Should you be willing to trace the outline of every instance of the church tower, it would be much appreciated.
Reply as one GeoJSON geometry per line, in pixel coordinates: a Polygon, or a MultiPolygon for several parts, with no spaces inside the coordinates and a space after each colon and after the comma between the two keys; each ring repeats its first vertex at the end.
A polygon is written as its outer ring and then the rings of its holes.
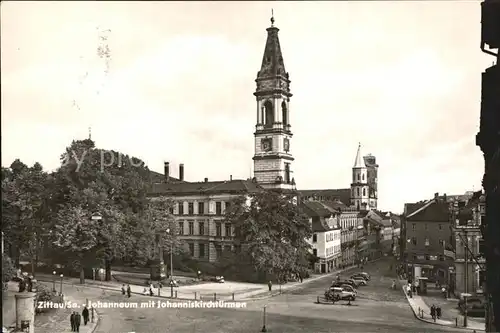
{"type": "Polygon", "coordinates": [[[289,108],[291,96],[289,75],[286,71],[278,37],[278,28],[274,26],[274,17],[271,17],[271,27],[267,28],[267,38],[261,68],[257,74],[256,83],[257,87],[255,92],[257,112],[256,117],[255,145],[254,164],[254,179],[264,188],[290,190],[295,189],[295,181],[293,177],[292,164],[294,160],[290,150],[290,144],[292,136],[290,123],[289,108]]]}
{"type": "Polygon", "coordinates": [[[359,210],[369,210],[370,208],[369,192],[368,175],[368,169],[365,164],[364,160],[361,153],[361,144],[359,144],[353,168],[352,169],[351,199],[351,205],[355,207],[359,210]]]}

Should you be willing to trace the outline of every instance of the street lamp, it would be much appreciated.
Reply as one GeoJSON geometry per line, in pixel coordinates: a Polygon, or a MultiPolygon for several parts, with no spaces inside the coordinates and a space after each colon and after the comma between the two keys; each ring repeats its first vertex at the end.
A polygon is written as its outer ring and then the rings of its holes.
{"type": "Polygon", "coordinates": [[[263,310],[263,326],[261,330],[261,332],[267,332],[266,325],[266,305],[264,305],[263,310]]]}
{"type": "Polygon", "coordinates": [[[56,271],[53,271],[53,291],[55,294],[56,290],[55,286],[56,278],[56,271]]]}
{"type": "Polygon", "coordinates": [[[60,295],[62,296],[63,278],[65,276],[62,274],[60,274],[60,295]]]}
{"type": "Polygon", "coordinates": [[[170,240],[170,280],[171,294],[172,299],[173,297],[174,277],[173,274],[173,241],[172,237],[171,230],[170,228],[167,228],[166,231],[167,234],[171,235],[170,240]]]}

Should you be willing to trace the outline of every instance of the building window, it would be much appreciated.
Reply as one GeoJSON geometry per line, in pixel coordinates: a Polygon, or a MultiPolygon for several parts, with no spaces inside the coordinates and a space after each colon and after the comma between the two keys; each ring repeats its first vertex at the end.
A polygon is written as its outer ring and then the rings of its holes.
{"type": "Polygon", "coordinates": [[[317,242],[317,234],[313,234],[313,238],[312,241],[313,243],[317,242]]]}
{"type": "MultiPolygon", "coordinates": [[[[357,196],[360,196],[360,188],[356,188],[357,196]]],[[[358,176],[359,178],[359,175],[358,176]]]]}
{"type": "Polygon", "coordinates": [[[429,244],[429,240],[427,237],[425,240],[425,246],[429,246],[430,242],[429,244]]]}
{"type": "Polygon", "coordinates": [[[205,224],[204,222],[200,222],[198,223],[199,227],[199,235],[204,235],[205,228],[205,224]]]}
{"type": "Polygon", "coordinates": [[[189,243],[189,251],[191,256],[194,256],[194,245],[193,243],[189,243]]]}
{"type": "Polygon", "coordinates": [[[193,235],[194,233],[194,222],[189,222],[189,228],[188,233],[189,235],[193,235]]]}
{"type": "Polygon", "coordinates": [[[442,230],[442,224],[439,224],[438,226],[439,230],[442,230]]]}
{"type": "Polygon", "coordinates": [[[358,172],[357,177],[358,182],[360,179],[360,174],[358,172]]]}
{"type": "Polygon", "coordinates": [[[184,204],[183,202],[179,202],[179,207],[178,205],[179,210],[178,208],[179,215],[184,215],[184,204]]]}
{"type": "Polygon", "coordinates": [[[289,184],[291,180],[290,177],[290,163],[285,163],[285,178],[284,180],[286,184],[289,184]]]}
{"type": "Polygon", "coordinates": [[[222,254],[222,248],[221,244],[215,244],[215,249],[217,258],[221,258],[222,254]]]}
{"type": "Polygon", "coordinates": [[[189,204],[188,202],[188,215],[193,215],[194,213],[194,204],[190,202],[189,204]]]}
{"type": "Polygon", "coordinates": [[[184,235],[184,223],[183,221],[179,221],[178,224],[179,231],[179,235],[184,235]]]}
{"type": "Polygon", "coordinates": [[[272,127],[272,125],[274,122],[274,110],[272,102],[269,100],[268,100],[264,103],[265,115],[265,127],[267,128],[272,127]]]}
{"type": "Polygon", "coordinates": [[[363,196],[366,196],[366,188],[363,188],[363,196]]]}
{"type": "Polygon", "coordinates": [[[485,253],[486,249],[484,239],[479,239],[478,244],[479,242],[478,248],[479,256],[484,257],[485,257],[485,253]]]}
{"type": "Polygon", "coordinates": [[[216,215],[222,215],[222,207],[221,202],[216,202],[216,215]]]}
{"type": "Polygon", "coordinates": [[[231,202],[227,201],[229,202],[225,202],[225,213],[229,213],[227,212],[229,211],[231,206],[231,202]]]}
{"type": "Polygon", "coordinates": [[[439,239],[439,244],[441,247],[445,247],[445,241],[441,239],[439,239]]]}
{"type": "Polygon", "coordinates": [[[482,289],[486,281],[486,271],[481,269],[479,272],[479,287],[480,285],[482,289]]]}
{"type": "Polygon", "coordinates": [[[227,223],[225,225],[225,236],[228,237],[232,236],[231,228],[231,224],[227,223]]]}
{"type": "Polygon", "coordinates": [[[198,213],[199,215],[203,215],[205,213],[204,206],[204,202],[198,202],[198,213]]]}
{"type": "Polygon", "coordinates": [[[317,256],[317,249],[313,249],[313,254],[316,258],[317,256]]]}
{"type": "Polygon", "coordinates": [[[416,223],[412,223],[412,230],[415,231],[416,229],[416,223]]]}
{"type": "Polygon", "coordinates": [[[225,245],[224,247],[224,251],[227,252],[231,252],[231,245],[225,245]]]}
{"type": "Polygon", "coordinates": [[[200,258],[204,258],[206,253],[205,252],[205,244],[199,244],[199,256],[200,258]]]}
{"type": "Polygon", "coordinates": [[[417,238],[415,237],[413,237],[411,238],[412,242],[413,245],[417,245],[417,238]]]}
{"type": "Polygon", "coordinates": [[[220,222],[216,222],[216,236],[220,237],[221,235],[222,237],[221,228],[221,224],[220,222]]]}
{"type": "Polygon", "coordinates": [[[174,207],[172,206],[170,207],[169,208],[169,212],[170,214],[174,214],[174,207]]]}
{"type": "Polygon", "coordinates": [[[429,261],[430,259],[431,261],[430,255],[425,255],[425,260],[429,261]]]}
{"type": "Polygon", "coordinates": [[[288,124],[287,109],[286,103],[284,100],[281,105],[282,111],[282,115],[283,125],[287,125],[288,124]]]}
{"type": "Polygon", "coordinates": [[[362,179],[364,182],[365,178],[365,175],[363,173],[362,175],[362,179]]]}

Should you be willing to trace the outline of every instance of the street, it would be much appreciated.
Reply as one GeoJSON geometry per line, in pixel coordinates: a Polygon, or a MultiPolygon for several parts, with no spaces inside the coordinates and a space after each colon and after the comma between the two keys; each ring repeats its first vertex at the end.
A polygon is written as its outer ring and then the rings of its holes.
{"type": "MultiPolygon", "coordinates": [[[[322,295],[335,277],[335,274],[310,283],[292,292],[268,299],[247,302],[247,307],[243,309],[160,309],[156,308],[140,309],[100,309],[101,318],[96,333],[110,333],[135,332],[140,333],[153,332],[259,332],[263,324],[263,309],[266,305],[266,327],[269,332],[339,332],[344,331],[365,332],[369,331],[384,332],[448,332],[456,330],[421,322],[415,318],[399,288],[395,290],[390,289],[393,277],[387,275],[389,265],[388,258],[366,265],[363,270],[371,274],[372,278],[368,286],[360,287],[358,297],[351,307],[341,303],[334,304],[314,304],[317,296],[322,295]]],[[[93,301],[110,302],[128,301],[119,292],[107,291],[103,294],[99,288],[80,288],[65,286],[65,293],[81,299],[88,298],[93,301]]],[[[157,298],[133,295],[130,301],[145,302],[157,298]]],[[[351,275],[354,270],[346,273],[341,277],[351,275]]]]}

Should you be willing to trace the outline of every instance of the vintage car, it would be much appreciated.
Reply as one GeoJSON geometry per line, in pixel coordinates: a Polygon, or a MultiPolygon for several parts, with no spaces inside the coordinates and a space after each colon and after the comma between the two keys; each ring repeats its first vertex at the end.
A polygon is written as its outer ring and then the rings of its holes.
{"type": "Polygon", "coordinates": [[[341,300],[354,301],[356,298],[356,294],[355,294],[344,289],[339,287],[333,287],[326,291],[325,292],[325,298],[327,301],[331,301],[334,303],[341,300]]]}

